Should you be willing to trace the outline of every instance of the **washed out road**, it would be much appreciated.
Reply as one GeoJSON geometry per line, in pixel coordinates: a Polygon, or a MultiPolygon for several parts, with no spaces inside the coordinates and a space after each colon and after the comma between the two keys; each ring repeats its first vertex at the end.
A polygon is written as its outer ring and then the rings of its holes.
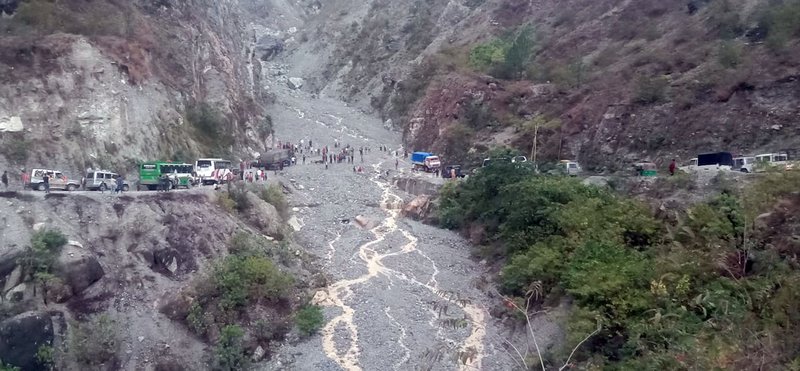
{"type": "Polygon", "coordinates": [[[391,184],[391,178],[410,168],[409,163],[403,160],[399,134],[385,129],[379,119],[353,109],[338,101],[324,98],[317,99],[275,84],[277,103],[270,109],[276,128],[276,140],[295,143],[311,141],[316,149],[324,145],[335,152],[334,142],[355,147],[355,162],[326,165],[314,163],[322,157],[305,152],[306,164],[301,164],[302,155],[298,155],[298,165],[285,169],[284,176],[295,186],[289,200],[294,208],[295,238],[321,260],[329,285],[315,293],[314,302],[324,308],[325,324],[317,337],[281,348],[265,369],[329,370],[406,370],[414,368],[484,370],[510,369],[512,362],[500,345],[502,341],[487,311],[488,298],[475,286],[484,269],[469,258],[469,244],[456,234],[402,218],[400,211],[405,195],[391,184]],[[394,150],[399,152],[400,170],[396,172],[394,150]],[[362,173],[352,171],[354,166],[364,168],[362,173]],[[359,150],[362,146],[365,150],[362,162],[359,150]],[[378,151],[381,146],[389,147],[389,151],[378,151]]]}

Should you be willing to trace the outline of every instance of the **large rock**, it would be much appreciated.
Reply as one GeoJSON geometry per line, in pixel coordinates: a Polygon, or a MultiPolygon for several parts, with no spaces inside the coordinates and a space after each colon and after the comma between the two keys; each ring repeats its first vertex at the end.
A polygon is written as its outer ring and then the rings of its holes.
{"type": "Polygon", "coordinates": [[[17,261],[23,251],[21,248],[14,246],[10,247],[3,247],[0,251],[0,283],[3,283],[4,292],[15,286],[20,282],[15,282],[11,284],[8,284],[10,277],[17,267],[17,261]]]}
{"type": "Polygon", "coordinates": [[[72,295],[78,295],[104,276],[104,271],[102,267],[95,256],[89,252],[74,245],[67,245],[63,250],[55,267],[55,274],[62,279],[66,285],[70,287],[72,295]]]}
{"type": "Polygon", "coordinates": [[[290,88],[295,90],[300,89],[304,85],[304,81],[302,78],[294,77],[290,77],[287,82],[287,84],[290,88]]]}
{"type": "Polygon", "coordinates": [[[255,50],[260,59],[264,61],[267,61],[273,58],[279,54],[284,50],[284,41],[276,37],[267,35],[259,39],[255,48],[255,50]]]}
{"type": "Polygon", "coordinates": [[[417,197],[407,204],[405,206],[403,209],[403,215],[411,218],[415,220],[424,220],[429,214],[432,208],[432,202],[431,197],[426,195],[422,195],[417,197]]]}
{"type": "Polygon", "coordinates": [[[439,190],[442,186],[440,182],[441,179],[435,178],[413,177],[399,177],[394,180],[395,185],[402,190],[408,193],[416,196],[425,195],[430,195],[432,196],[438,194],[439,190]]]}
{"type": "Polygon", "coordinates": [[[52,345],[54,337],[53,324],[50,315],[44,312],[28,312],[9,319],[0,323],[0,358],[6,364],[18,367],[22,370],[45,370],[37,361],[36,354],[40,347],[44,345],[52,345]]]}
{"type": "Polygon", "coordinates": [[[0,117],[0,132],[20,132],[24,130],[24,127],[21,118],[17,116],[10,117],[0,117]]]}
{"type": "Polygon", "coordinates": [[[282,224],[280,215],[274,206],[264,201],[253,193],[248,192],[246,196],[251,207],[245,212],[245,216],[251,225],[259,230],[264,234],[274,237],[281,237],[281,233],[280,227],[282,224]]]}

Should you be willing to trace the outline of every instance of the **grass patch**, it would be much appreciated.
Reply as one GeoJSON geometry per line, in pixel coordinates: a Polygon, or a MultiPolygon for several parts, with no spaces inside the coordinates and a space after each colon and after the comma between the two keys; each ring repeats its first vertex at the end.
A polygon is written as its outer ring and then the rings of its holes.
{"type": "Polygon", "coordinates": [[[116,324],[106,315],[100,315],[82,323],[76,322],[71,323],[71,330],[69,334],[69,347],[70,353],[74,355],[79,362],[86,365],[96,366],[109,363],[115,358],[119,343],[116,324]]]}

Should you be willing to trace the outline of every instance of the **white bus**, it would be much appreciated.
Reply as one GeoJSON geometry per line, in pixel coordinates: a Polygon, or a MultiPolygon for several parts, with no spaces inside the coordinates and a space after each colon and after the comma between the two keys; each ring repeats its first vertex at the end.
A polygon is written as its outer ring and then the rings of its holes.
{"type": "Polygon", "coordinates": [[[232,162],[228,160],[218,159],[197,159],[195,168],[196,174],[203,185],[211,185],[224,183],[228,180],[233,178],[232,169],[232,162]]]}

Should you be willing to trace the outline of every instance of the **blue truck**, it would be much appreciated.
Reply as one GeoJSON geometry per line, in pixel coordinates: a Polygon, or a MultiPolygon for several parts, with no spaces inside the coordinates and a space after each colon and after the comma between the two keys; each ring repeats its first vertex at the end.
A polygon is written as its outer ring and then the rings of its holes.
{"type": "Polygon", "coordinates": [[[418,171],[433,172],[437,170],[441,167],[441,162],[438,156],[431,153],[425,152],[413,152],[411,158],[412,166],[412,170],[418,171]]]}

